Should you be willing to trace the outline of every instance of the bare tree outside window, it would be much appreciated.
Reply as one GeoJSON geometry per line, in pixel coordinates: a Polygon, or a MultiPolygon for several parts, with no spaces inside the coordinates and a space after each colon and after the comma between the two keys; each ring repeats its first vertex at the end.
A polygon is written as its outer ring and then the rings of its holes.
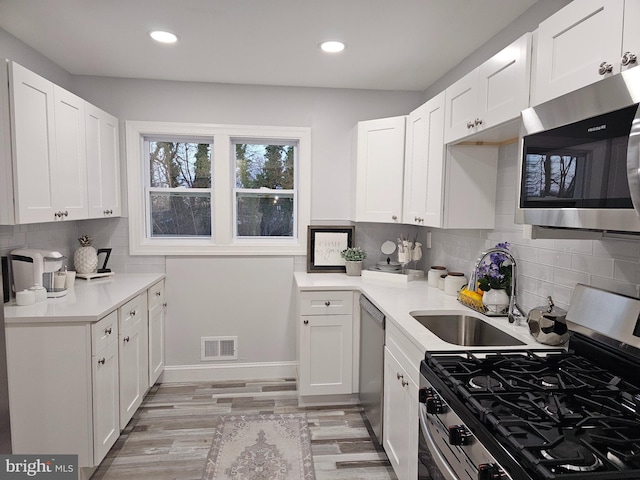
{"type": "Polygon", "coordinates": [[[149,202],[151,225],[151,236],[173,236],[177,237],[192,236],[211,236],[211,145],[207,143],[159,141],[148,141],[150,183],[149,194],[149,202]]]}
{"type": "Polygon", "coordinates": [[[293,237],[295,229],[294,213],[295,207],[295,173],[294,169],[296,149],[292,144],[279,145],[251,143],[235,143],[236,161],[236,237],[293,237]]]}

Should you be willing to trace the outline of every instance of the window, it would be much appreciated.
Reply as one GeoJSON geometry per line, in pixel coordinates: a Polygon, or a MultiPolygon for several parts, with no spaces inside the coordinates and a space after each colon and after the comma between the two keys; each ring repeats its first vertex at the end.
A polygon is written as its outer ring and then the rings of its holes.
{"type": "Polygon", "coordinates": [[[130,249],[132,254],[174,255],[187,254],[254,254],[258,255],[301,254],[306,253],[306,227],[309,221],[310,179],[310,130],[306,128],[284,127],[253,127],[155,122],[127,122],[127,171],[128,177],[130,249]]]}

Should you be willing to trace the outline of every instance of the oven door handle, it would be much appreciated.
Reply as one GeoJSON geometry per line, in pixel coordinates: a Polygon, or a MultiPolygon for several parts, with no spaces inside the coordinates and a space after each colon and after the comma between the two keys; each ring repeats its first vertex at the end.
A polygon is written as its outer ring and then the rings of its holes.
{"type": "Polygon", "coordinates": [[[424,404],[419,404],[419,411],[420,431],[431,454],[436,464],[445,480],[460,480],[456,475],[436,445],[428,428],[426,415],[426,408],[424,404]]]}

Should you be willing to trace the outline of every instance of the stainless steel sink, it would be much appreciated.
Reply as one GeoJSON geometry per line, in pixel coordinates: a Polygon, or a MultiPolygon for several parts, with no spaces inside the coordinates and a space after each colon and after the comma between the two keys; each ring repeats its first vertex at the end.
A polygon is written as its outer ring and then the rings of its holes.
{"type": "Polygon", "coordinates": [[[482,320],[478,318],[466,315],[435,315],[413,314],[412,312],[412,316],[425,327],[444,341],[453,344],[464,346],[503,346],[524,345],[525,343],[482,320]]]}

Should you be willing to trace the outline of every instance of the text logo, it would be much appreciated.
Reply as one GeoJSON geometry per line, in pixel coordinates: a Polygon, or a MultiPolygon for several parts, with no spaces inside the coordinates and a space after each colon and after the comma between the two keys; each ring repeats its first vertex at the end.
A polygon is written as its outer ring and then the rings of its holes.
{"type": "Polygon", "coordinates": [[[602,124],[604,125],[594,126],[587,129],[588,132],[594,132],[602,130],[604,130],[608,127],[607,126],[606,124],[602,124]]]}
{"type": "Polygon", "coordinates": [[[0,479],[5,480],[33,479],[54,480],[77,480],[78,476],[78,455],[0,455],[0,479]]]}

